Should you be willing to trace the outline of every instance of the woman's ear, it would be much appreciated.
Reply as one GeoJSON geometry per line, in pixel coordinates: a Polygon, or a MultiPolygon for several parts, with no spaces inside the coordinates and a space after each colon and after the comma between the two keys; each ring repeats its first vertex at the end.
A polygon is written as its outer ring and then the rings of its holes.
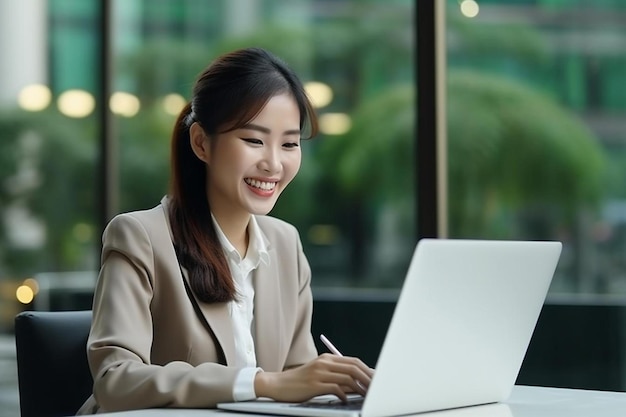
{"type": "Polygon", "coordinates": [[[190,127],[190,144],[193,151],[196,156],[205,163],[209,163],[210,151],[210,147],[209,140],[208,136],[200,125],[195,121],[190,127]]]}

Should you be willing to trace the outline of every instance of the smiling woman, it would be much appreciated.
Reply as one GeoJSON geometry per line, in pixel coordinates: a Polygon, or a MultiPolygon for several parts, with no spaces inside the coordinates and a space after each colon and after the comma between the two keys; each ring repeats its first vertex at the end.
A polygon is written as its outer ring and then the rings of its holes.
{"type": "Polygon", "coordinates": [[[297,103],[291,93],[282,93],[269,99],[260,112],[251,122],[238,129],[212,135],[208,135],[198,122],[194,122],[190,128],[192,148],[196,156],[207,164],[208,198],[212,213],[218,220],[222,229],[231,242],[237,242],[240,248],[245,248],[245,234],[237,234],[237,230],[244,232],[250,213],[265,215],[272,209],[280,194],[296,175],[300,166],[301,158],[300,143],[300,114],[297,103]]]}
{"type": "Polygon", "coordinates": [[[302,131],[317,132],[316,116],[298,78],[282,61],[263,49],[250,48],[221,55],[200,75],[194,87],[191,101],[178,116],[172,137],[172,174],[170,191],[154,209],[120,214],[112,220],[104,232],[101,270],[94,295],[93,320],[88,343],[88,356],[94,380],[94,394],[82,407],[78,414],[158,407],[214,407],[219,402],[243,401],[263,396],[283,401],[302,401],[321,394],[333,394],[345,400],[348,392],[365,393],[373,371],[357,358],[325,354],[318,357],[311,333],[312,303],[310,284],[311,272],[296,228],[283,221],[267,216],[284,189],[298,173],[301,161],[300,139],[302,131]]]}

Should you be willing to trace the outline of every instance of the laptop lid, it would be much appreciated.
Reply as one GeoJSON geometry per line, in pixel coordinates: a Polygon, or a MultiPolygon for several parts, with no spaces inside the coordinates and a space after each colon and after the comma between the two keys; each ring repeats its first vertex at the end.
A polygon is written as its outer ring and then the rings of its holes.
{"type": "MultiPolygon", "coordinates": [[[[376,365],[376,371],[360,413],[364,417],[392,416],[498,402],[508,397],[514,385],[561,253],[561,242],[505,241],[438,239],[422,239],[417,244],[376,365]]],[[[320,416],[320,410],[299,408],[279,403],[271,404],[264,401],[257,410],[254,402],[222,404],[217,407],[233,410],[290,415],[320,416]]],[[[344,415],[358,415],[352,411],[344,415]]]]}

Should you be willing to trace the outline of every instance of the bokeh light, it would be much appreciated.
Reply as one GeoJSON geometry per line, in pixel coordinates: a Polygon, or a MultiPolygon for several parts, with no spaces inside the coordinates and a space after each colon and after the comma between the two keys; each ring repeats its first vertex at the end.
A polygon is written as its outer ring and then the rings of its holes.
{"type": "Polygon", "coordinates": [[[350,129],[352,124],[350,116],[344,113],[326,113],[319,116],[319,124],[320,132],[327,135],[341,135],[347,133],[350,129]]]}
{"type": "Polygon", "coordinates": [[[304,84],[304,87],[311,101],[312,105],[316,108],[321,108],[326,106],[330,104],[333,98],[333,92],[331,88],[327,84],[320,82],[312,81],[304,84]]]}
{"type": "Polygon", "coordinates": [[[111,95],[109,102],[110,109],[113,113],[120,116],[127,117],[132,117],[136,115],[139,111],[141,106],[140,101],[135,95],[125,92],[116,92],[111,95]]]}
{"type": "Polygon", "coordinates": [[[57,100],[57,104],[60,112],[66,116],[74,118],[81,118],[89,116],[94,111],[95,105],[95,99],[91,94],[83,90],[73,89],[75,90],[68,90],[61,94],[57,100]]]}
{"type": "Polygon", "coordinates": [[[34,112],[43,110],[50,105],[52,97],[51,91],[47,86],[40,84],[33,84],[25,87],[20,91],[17,98],[18,104],[22,109],[34,112]]]}

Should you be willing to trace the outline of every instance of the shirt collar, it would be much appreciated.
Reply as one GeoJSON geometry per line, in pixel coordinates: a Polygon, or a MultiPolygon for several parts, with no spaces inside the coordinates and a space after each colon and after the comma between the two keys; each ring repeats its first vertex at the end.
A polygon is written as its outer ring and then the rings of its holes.
{"type": "MultiPolygon", "coordinates": [[[[269,246],[269,242],[258,225],[255,216],[250,216],[250,220],[248,224],[249,242],[248,251],[244,256],[250,260],[257,267],[261,261],[266,265],[269,265],[270,259],[268,250],[269,246]]],[[[243,259],[236,249],[224,234],[213,214],[211,212],[211,216],[216,233],[226,255],[233,260],[240,263],[243,259]]]]}

